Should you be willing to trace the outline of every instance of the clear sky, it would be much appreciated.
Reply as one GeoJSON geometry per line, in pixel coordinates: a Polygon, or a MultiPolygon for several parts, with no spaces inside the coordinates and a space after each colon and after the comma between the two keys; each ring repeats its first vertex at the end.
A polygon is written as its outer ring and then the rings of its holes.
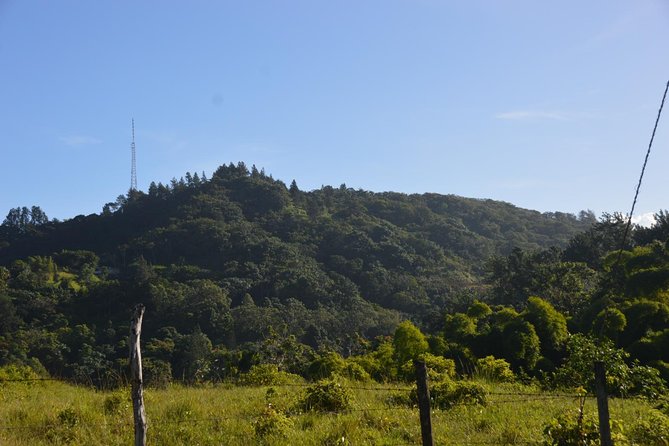
{"type": "MultiPolygon", "coordinates": [[[[166,182],[189,171],[211,173],[221,163],[245,161],[288,183],[294,178],[303,191],[339,184],[376,191],[431,192],[502,200],[539,211],[628,211],[669,71],[669,3],[665,0],[460,1],[430,0],[138,1],[0,0],[0,131],[1,135],[0,220],[11,207],[38,205],[50,216],[62,219],[100,211],[103,204],[128,191],[130,180],[130,122],[135,117],[139,189],[146,190],[151,181],[166,182]]],[[[669,103],[657,134],[637,207],[638,215],[669,207],[666,169],[669,165],[669,103]]]]}

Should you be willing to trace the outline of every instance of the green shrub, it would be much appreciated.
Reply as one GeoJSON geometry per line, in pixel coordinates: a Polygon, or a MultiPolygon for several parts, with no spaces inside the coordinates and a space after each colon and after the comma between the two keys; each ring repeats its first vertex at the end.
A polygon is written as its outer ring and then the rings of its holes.
{"type": "MultiPolygon", "coordinates": [[[[422,353],[417,359],[425,361],[429,380],[434,382],[454,378],[456,374],[455,369],[455,364],[454,360],[445,358],[441,356],[436,356],[429,353],[422,353]]],[[[400,375],[402,379],[413,382],[416,378],[415,365],[414,367],[413,361],[407,361],[400,369],[400,375]]]]}
{"type": "Polygon", "coordinates": [[[292,426],[292,421],[284,414],[278,411],[270,404],[268,404],[260,415],[253,422],[253,426],[256,437],[263,439],[270,436],[277,437],[285,437],[287,432],[292,426]]]}
{"type": "Polygon", "coordinates": [[[360,381],[365,382],[371,380],[371,376],[359,363],[351,361],[346,361],[346,364],[344,368],[341,372],[343,376],[354,381],[360,381]]]}
{"type": "Polygon", "coordinates": [[[60,424],[65,427],[69,428],[73,428],[80,422],[80,418],[78,414],[73,408],[67,408],[62,410],[58,412],[57,418],[60,424]]]}
{"type": "Polygon", "coordinates": [[[81,414],[72,408],[67,408],[59,411],[56,415],[55,420],[47,423],[44,433],[45,438],[52,444],[64,444],[75,443],[80,432],[79,426],[81,423],[81,414]]]}
{"type": "Polygon", "coordinates": [[[491,382],[514,382],[516,378],[510,367],[510,365],[505,359],[498,359],[493,356],[487,356],[477,360],[475,375],[478,377],[491,382]]]}
{"type": "Polygon", "coordinates": [[[260,364],[252,366],[248,373],[242,375],[240,380],[243,385],[255,386],[276,385],[292,383],[302,381],[300,376],[278,370],[278,366],[271,364],[260,364]]]}
{"type": "MultiPolygon", "coordinates": [[[[469,381],[459,381],[445,380],[436,383],[431,386],[429,390],[430,392],[431,408],[448,409],[457,405],[480,405],[484,406],[488,403],[485,388],[480,384],[469,381]]],[[[410,400],[413,404],[417,404],[418,399],[417,394],[417,390],[413,389],[410,393],[410,400]]]]}
{"type": "MultiPolygon", "coordinates": [[[[371,353],[359,356],[354,356],[347,358],[347,363],[353,363],[358,365],[373,379],[380,382],[386,382],[395,380],[397,376],[397,368],[394,363],[393,356],[393,349],[392,344],[386,342],[380,345],[378,349],[371,353]]],[[[345,370],[342,374],[346,374],[345,370]]]]}
{"type": "Polygon", "coordinates": [[[636,363],[630,368],[629,376],[631,385],[630,386],[630,393],[638,395],[642,395],[650,399],[656,399],[667,393],[667,389],[661,376],[659,371],[653,367],[643,366],[636,363]]]}
{"type": "Polygon", "coordinates": [[[630,439],[638,444],[653,446],[664,446],[669,445],[669,418],[658,411],[652,411],[648,418],[638,420],[631,430],[630,439]]]}
{"type": "Polygon", "coordinates": [[[617,348],[608,340],[599,341],[583,335],[578,334],[570,336],[567,346],[568,355],[563,365],[550,375],[549,384],[555,387],[577,387],[582,386],[594,392],[594,373],[593,365],[595,360],[603,360],[606,370],[607,388],[610,393],[617,396],[642,395],[654,399],[666,393],[667,390],[658,370],[647,366],[642,366],[636,361],[630,366],[626,362],[630,355],[623,350],[617,348]]]}
{"type": "Polygon", "coordinates": [[[471,405],[475,404],[485,406],[487,401],[485,388],[480,384],[468,381],[456,381],[454,387],[449,387],[442,384],[434,386],[431,397],[434,402],[435,407],[446,409],[459,404],[471,405]]]}
{"type": "Polygon", "coordinates": [[[545,439],[543,444],[546,446],[600,446],[598,423],[591,417],[587,416],[580,420],[576,417],[565,414],[562,414],[545,425],[544,432],[545,439]]]}
{"type": "Polygon", "coordinates": [[[429,347],[426,337],[414,324],[407,320],[399,324],[393,337],[393,343],[395,359],[397,364],[401,365],[410,360],[418,357],[419,355],[428,351],[429,347]]]}
{"type": "Polygon", "coordinates": [[[323,380],[307,388],[304,395],[299,403],[299,408],[306,411],[327,412],[345,412],[351,408],[351,396],[348,390],[343,387],[337,382],[333,380],[323,380]]]}
{"type": "Polygon", "coordinates": [[[345,360],[337,353],[332,351],[328,351],[317,356],[309,365],[307,369],[307,373],[308,377],[315,380],[328,378],[336,374],[341,374],[346,366],[345,360]]]}
{"type": "Polygon", "coordinates": [[[625,361],[629,355],[621,349],[615,348],[610,340],[599,340],[580,334],[570,335],[567,344],[567,357],[563,364],[551,374],[550,383],[553,387],[575,388],[582,386],[594,393],[595,388],[594,383],[594,360],[600,360],[604,362],[607,375],[607,387],[610,393],[616,395],[625,395],[629,393],[630,382],[629,375],[629,367],[625,361]]]}
{"type": "MultiPolygon", "coordinates": [[[[598,423],[594,417],[587,415],[580,417],[577,411],[575,414],[564,413],[549,422],[544,429],[544,440],[543,444],[547,446],[600,446],[599,426],[598,423]]],[[[611,438],[614,444],[628,444],[627,438],[623,433],[621,423],[617,420],[611,420],[611,438]]]]}
{"type": "Polygon", "coordinates": [[[660,375],[665,382],[669,382],[669,363],[668,363],[664,361],[656,360],[658,361],[652,361],[648,364],[659,371],[660,375]]]}
{"type": "Polygon", "coordinates": [[[106,397],[103,402],[103,411],[106,415],[110,416],[121,415],[126,412],[130,410],[130,399],[128,395],[118,393],[114,393],[106,397]]]}
{"type": "Polygon", "coordinates": [[[148,387],[163,389],[167,388],[172,381],[172,371],[170,363],[166,361],[155,359],[147,358],[143,360],[142,368],[144,384],[148,387]]]}
{"type": "Polygon", "coordinates": [[[662,413],[667,416],[669,416],[669,401],[666,397],[659,401],[659,403],[654,408],[658,410],[662,413]]]}
{"type": "Polygon", "coordinates": [[[5,380],[9,381],[14,380],[35,380],[39,378],[39,376],[31,367],[22,365],[15,365],[11,364],[0,367],[0,384],[5,380]]]}

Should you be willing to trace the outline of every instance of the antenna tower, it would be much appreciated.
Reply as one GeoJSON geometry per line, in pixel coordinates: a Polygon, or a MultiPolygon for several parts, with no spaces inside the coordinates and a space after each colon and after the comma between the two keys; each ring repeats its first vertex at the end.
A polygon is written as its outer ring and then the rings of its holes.
{"type": "Polygon", "coordinates": [[[130,190],[137,190],[136,164],[136,155],[135,136],[134,121],[134,117],[132,120],[132,131],[131,154],[131,181],[130,190]]]}

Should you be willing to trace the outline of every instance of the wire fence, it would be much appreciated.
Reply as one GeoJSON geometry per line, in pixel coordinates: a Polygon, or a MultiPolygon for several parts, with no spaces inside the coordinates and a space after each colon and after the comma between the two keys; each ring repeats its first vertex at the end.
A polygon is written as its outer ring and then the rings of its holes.
{"type": "MultiPolygon", "coordinates": [[[[536,390],[531,392],[523,391],[486,391],[484,406],[468,400],[456,406],[480,406],[482,411],[489,407],[500,405],[566,400],[581,401],[597,398],[593,393],[573,392],[549,392],[536,390]]],[[[248,423],[248,433],[225,432],[227,437],[247,437],[253,434],[253,423],[259,419],[259,414],[236,415],[228,416],[186,416],[173,418],[157,417],[149,417],[149,425],[151,429],[159,429],[164,426],[188,424],[189,425],[198,425],[205,430],[209,424],[213,428],[226,429],[225,423],[248,423]]],[[[383,400],[354,406],[345,409],[344,413],[368,413],[397,412],[410,413],[418,419],[418,407],[414,404],[399,404],[383,400]]],[[[351,384],[343,386],[348,390],[360,392],[382,393],[390,395],[399,392],[411,392],[416,390],[416,386],[351,384]]],[[[14,424],[0,425],[0,431],[13,431],[36,430],[48,428],[48,424],[14,424]]],[[[244,386],[271,389],[305,389],[315,385],[313,383],[280,383],[257,386],[244,386]]],[[[8,383],[69,382],[56,378],[18,378],[14,379],[0,379],[0,384],[8,383]]],[[[113,422],[94,423],[98,426],[132,429],[134,420],[130,417],[113,422]]],[[[499,441],[455,440],[447,441],[447,445],[474,445],[499,444],[499,441]]],[[[512,444],[542,444],[542,440],[515,438],[512,444]]],[[[286,410],[282,412],[288,417],[300,417],[308,411],[286,410]]],[[[321,411],[316,414],[323,417],[343,415],[341,411],[321,411]]],[[[213,389],[219,386],[221,390],[236,386],[240,383],[229,382],[213,385],[213,389]]],[[[395,446],[419,444],[418,440],[410,443],[386,443],[395,446]]],[[[615,399],[619,400],[646,399],[643,397],[633,396],[615,399]]],[[[435,414],[447,413],[447,410],[432,409],[435,414]]]]}

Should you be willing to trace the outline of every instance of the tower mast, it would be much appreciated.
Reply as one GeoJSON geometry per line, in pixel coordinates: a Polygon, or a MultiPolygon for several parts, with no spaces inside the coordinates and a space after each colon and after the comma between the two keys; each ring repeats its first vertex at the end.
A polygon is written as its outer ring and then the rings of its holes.
{"type": "Polygon", "coordinates": [[[131,154],[131,179],[130,190],[137,190],[136,164],[136,153],[135,138],[134,117],[132,120],[132,131],[131,154]]]}

